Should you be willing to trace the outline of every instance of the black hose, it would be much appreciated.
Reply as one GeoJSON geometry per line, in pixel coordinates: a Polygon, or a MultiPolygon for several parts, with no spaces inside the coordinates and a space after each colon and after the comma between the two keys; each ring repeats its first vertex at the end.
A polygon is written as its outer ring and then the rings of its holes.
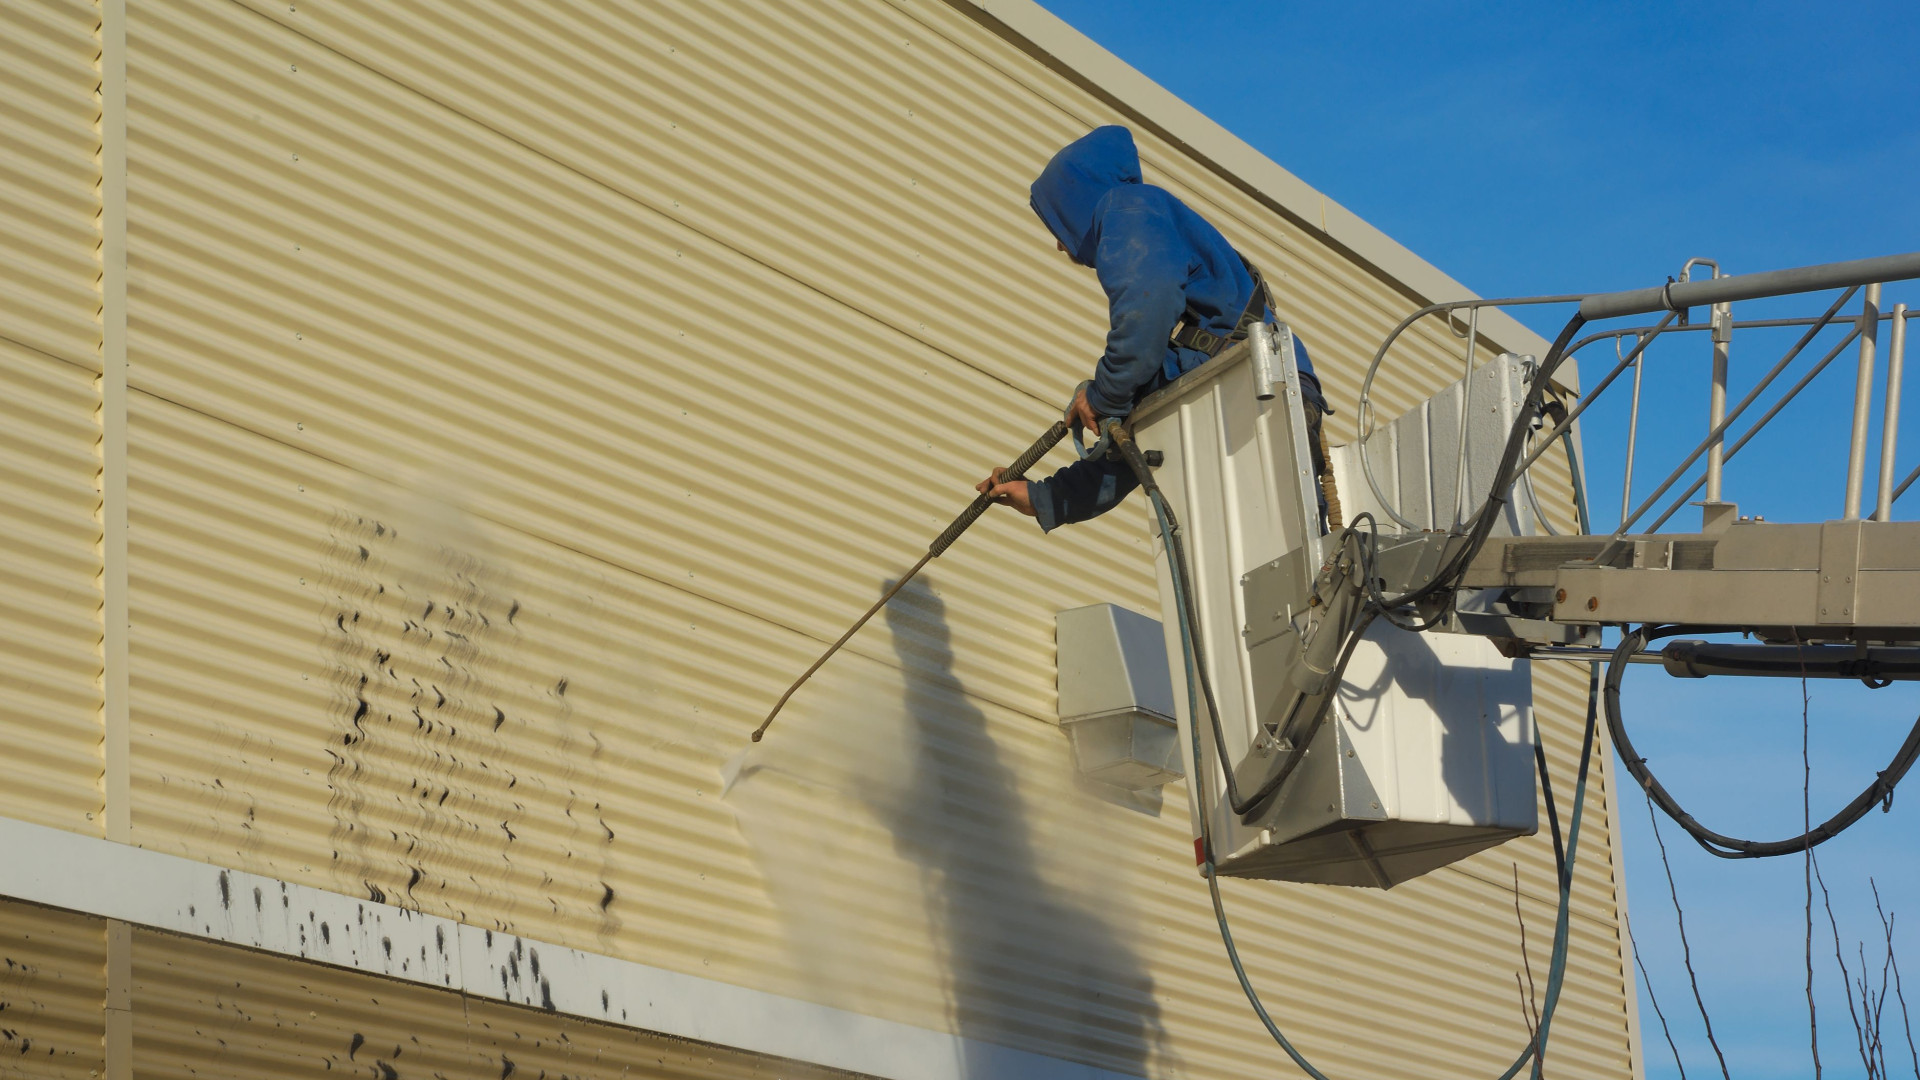
{"type": "Polygon", "coordinates": [[[1920,756],[1920,719],[1888,765],[1855,799],[1820,825],[1791,839],[1772,841],[1754,841],[1735,838],[1708,829],[1684,810],[1651,772],[1628,738],[1620,712],[1620,683],[1630,655],[1654,640],[1687,632],[1685,627],[1644,625],[1625,634],[1608,665],[1604,698],[1610,734],[1624,765],[1654,803],[1709,853],[1727,859],[1774,857],[1805,851],[1839,834],[1862,818],[1876,803],[1889,811],[1896,786],[1920,756]]]}
{"type": "Polygon", "coordinates": [[[1567,884],[1571,868],[1567,865],[1556,803],[1553,794],[1543,742],[1536,722],[1534,751],[1537,771],[1542,787],[1554,850],[1557,874],[1562,884],[1567,884]]]}
{"type": "MultiPolygon", "coordinates": [[[[1132,471],[1154,507],[1169,561],[1170,577],[1175,590],[1183,634],[1195,659],[1194,668],[1206,707],[1216,748],[1224,755],[1226,744],[1218,707],[1205,662],[1200,628],[1192,599],[1191,583],[1187,578],[1183,538],[1177,518],[1161,492],[1149,466],[1127,428],[1118,426],[1112,429],[1113,443],[1132,471]]],[[[1245,813],[1231,766],[1223,757],[1222,764],[1225,775],[1227,800],[1236,813],[1245,813]]],[[[1258,802],[1258,798],[1243,805],[1250,808],[1258,802]]]]}

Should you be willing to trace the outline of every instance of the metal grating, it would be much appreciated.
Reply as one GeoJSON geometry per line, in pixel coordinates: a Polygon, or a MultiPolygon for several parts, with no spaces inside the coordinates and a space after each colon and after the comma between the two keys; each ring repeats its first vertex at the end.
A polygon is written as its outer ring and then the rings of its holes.
{"type": "Polygon", "coordinates": [[[104,1074],[102,1009],[105,1001],[106,937],[102,921],[0,900],[0,1078],[29,1080],[87,1080],[104,1074]]]}
{"type": "Polygon", "coordinates": [[[5,0],[0,3],[0,145],[7,149],[0,157],[0,338],[98,371],[99,365],[99,132],[97,5],[87,0],[5,0]]]}
{"type": "MultiPolygon", "coordinates": [[[[632,959],[1123,1071],[1239,1075],[1272,1061],[1217,953],[1177,788],[1161,802],[1120,802],[1077,786],[1052,714],[1051,614],[1093,601],[1156,606],[1138,511],[1052,539],[995,515],[804,698],[731,808],[714,800],[717,768],[782,684],[961,506],[988,456],[1011,456],[1051,416],[1101,329],[1098,290],[1061,267],[1024,205],[1025,184],[1048,152],[1113,109],[950,8],[934,5],[568,6],[272,5],[156,0],[130,12],[129,161],[134,840],[155,847],[632,959]]],[[[1232,891],[1258,978],[1329,1066],[1370,1074],[1491,1066],[1520,1043],[1510,863],[1520,860],[1531,941],[1544,942],[1552,875],[1539,837],[1382,896],[1265,886],[1232,891]]],[[[1371,345],[1414,301],[1312,233],[1146,135],[1148,167],[1275,273],[1345,418],[1371,345]]],[[[1622,1075],[1628,1049],[1612,878],[1582,883],[1575,963],[1554,1052],[1567,1075],[1622,1075]]],[[[1456,376],[1457,347],[1430,325],[1412,336],[1396,391],[1411,402],[1456,376]]],[[[1541,713],[1566,793],[1581,690],[1543,671],[1541,713]]],[[[1605,864],[1604,815],[1594,813],[1586,858],[1605,864]]]]}

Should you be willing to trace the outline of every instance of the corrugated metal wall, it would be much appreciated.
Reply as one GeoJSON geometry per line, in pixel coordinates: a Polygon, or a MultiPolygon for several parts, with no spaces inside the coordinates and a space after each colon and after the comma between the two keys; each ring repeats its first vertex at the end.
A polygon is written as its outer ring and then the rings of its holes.
{"type": "MultiPolygon", "coordinates": [[[[1240,1075],[1276,1060],[1225,969],[1190,853],[1183,794],[1130,801],[1077,784],[1053,716],[1052,613],[1096,600],[1157,607],[1138,511],[1052,537],[993,514],[799,698],[730,802],[717,800],[718,769],[783,685],[938,531],[991,461],[1012,456],[1053,416],[1104,329],[1097,285],[1058,257],[1024,203],[1026,184],[1051,151],[1092,124],[1128,118],[960,12],[939,4],[245,4],[229,0],[138,0],[128,20],[128,340],[133,833],[135,843],[673,969],[1129,1072],[1240,1075]]],[[[1550,846],[1535,837],[1383,895],[1233,882],[1228,889],[1255,975],[1328,1067],[1380,1076],[1490,1068],[1522,1043],[1513,863],[1539,975],[1551,929],[1550,846]]],[[[1416,301],[1144,129],[1149,176],[1193,203],[1280,281],[1283,312],[1307,336],[1344,424],[1372,345],[1416,301]]],[[[1553,1052],[1565,1075],[1621,1076],[1629,1050],[1609,848],[1596,804],[1583,854],[1573,968],[1553,1052]]],[[[1558,791],[1569,792],[1584,677],[1542,670],[1536,680],[1558,791]]],[[[1426,325],[1409,335],[1386,415],[1454,377],[1459,345],[1426,325]]],[[[153,995],[148,1040],[180,1026],[153,995]]],[[[258,1014],[276,999],[265,991],[229,1003],[258,1014]]]]}
{"type": "Polygon", "coordinates": [[[99,831],[100,777],[98,430],[100,143],[98,119],[97,10],[91,2],[0,1],[0,214],[0,408],[0,519],[6,522],[7,542],[0,546],[0,727],[9,750],[0,757],[0,813],[83,832],[99,831]]]}
{"type": "Polygon", "coordinates": [[[104,973],[106,948],[103,924],[98,920],[0,900],[0,1077],[71,1080],[99,1077],[104,1070],[101,1014],[106,992],[104,973]]]}
{"type": "MultiPolygon", "coordinates": [[[[407,1077],[546,1077],[576,1080],[724,1078],[728,1080],[812,1080],[848,1074],[503,1005],[465,1001],[457,994],[157,932],[139,931],[131,939],[133,1040],[138,1077],[281,1078],[336,1076],[407,1077]]],[[[102,1049],[106,925],[103,921],[0,900],[0,1076],[45,1080],[91,1080],[107,1073],[102,1049]]]]}

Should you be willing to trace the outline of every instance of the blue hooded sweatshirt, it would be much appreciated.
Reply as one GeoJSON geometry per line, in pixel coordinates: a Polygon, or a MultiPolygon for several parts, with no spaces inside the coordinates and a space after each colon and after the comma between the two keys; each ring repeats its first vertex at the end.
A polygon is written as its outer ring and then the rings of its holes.
{"type": "MultiPolygon", "coordinates": [[[[1103,125],[1057,152],[1031,187],[1032,208],[1077,264],[1094,268],[1109,300],[1110,329],[1087,395],[1094,411],[1103,416],[1126,416],[1142,398],[1210,359],[1204,352],[1171,345],[1169,337],[1183,315],[1190,314],[1204,330],[1223,337],[1233,332],[1254,291],[1254,281],[1237,252],[1212,225],[1164,189],[1143,183],[1137,151],[1130,130],[1103,125]]],[[[1137,483],[1124,462],[1079,461],[1028,487],[1041,527],[1046,530],[1095,517],[1122,501],[1137,483]]],[[[1296,360],[1308,398],[1325,409],[1309,358],[1296,335],[1296,360]]]]}

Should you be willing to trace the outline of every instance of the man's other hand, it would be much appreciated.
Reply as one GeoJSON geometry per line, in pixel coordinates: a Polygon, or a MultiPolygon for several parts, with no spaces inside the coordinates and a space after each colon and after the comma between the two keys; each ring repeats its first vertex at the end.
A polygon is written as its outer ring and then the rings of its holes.
{"type": "Polygon", "coordinates": [[[1072,423],[1082,428],[1092,437],[1098,434],[1098,419],[1088,400],[1087,393],[1087,386],[1083,384],[1077,389],[1070,408],[1070,414],[1072,423]]]}
{"type": "Polygon", "coordinates": [[[1029,484],[1026,480],[1003,481],[1004,467],[995,467],[990,477],[976,485],[976,491],[990,495],[995,503],[1010,506],[1029,517],[1036,516],[1029,494],[1029,484]]]}

